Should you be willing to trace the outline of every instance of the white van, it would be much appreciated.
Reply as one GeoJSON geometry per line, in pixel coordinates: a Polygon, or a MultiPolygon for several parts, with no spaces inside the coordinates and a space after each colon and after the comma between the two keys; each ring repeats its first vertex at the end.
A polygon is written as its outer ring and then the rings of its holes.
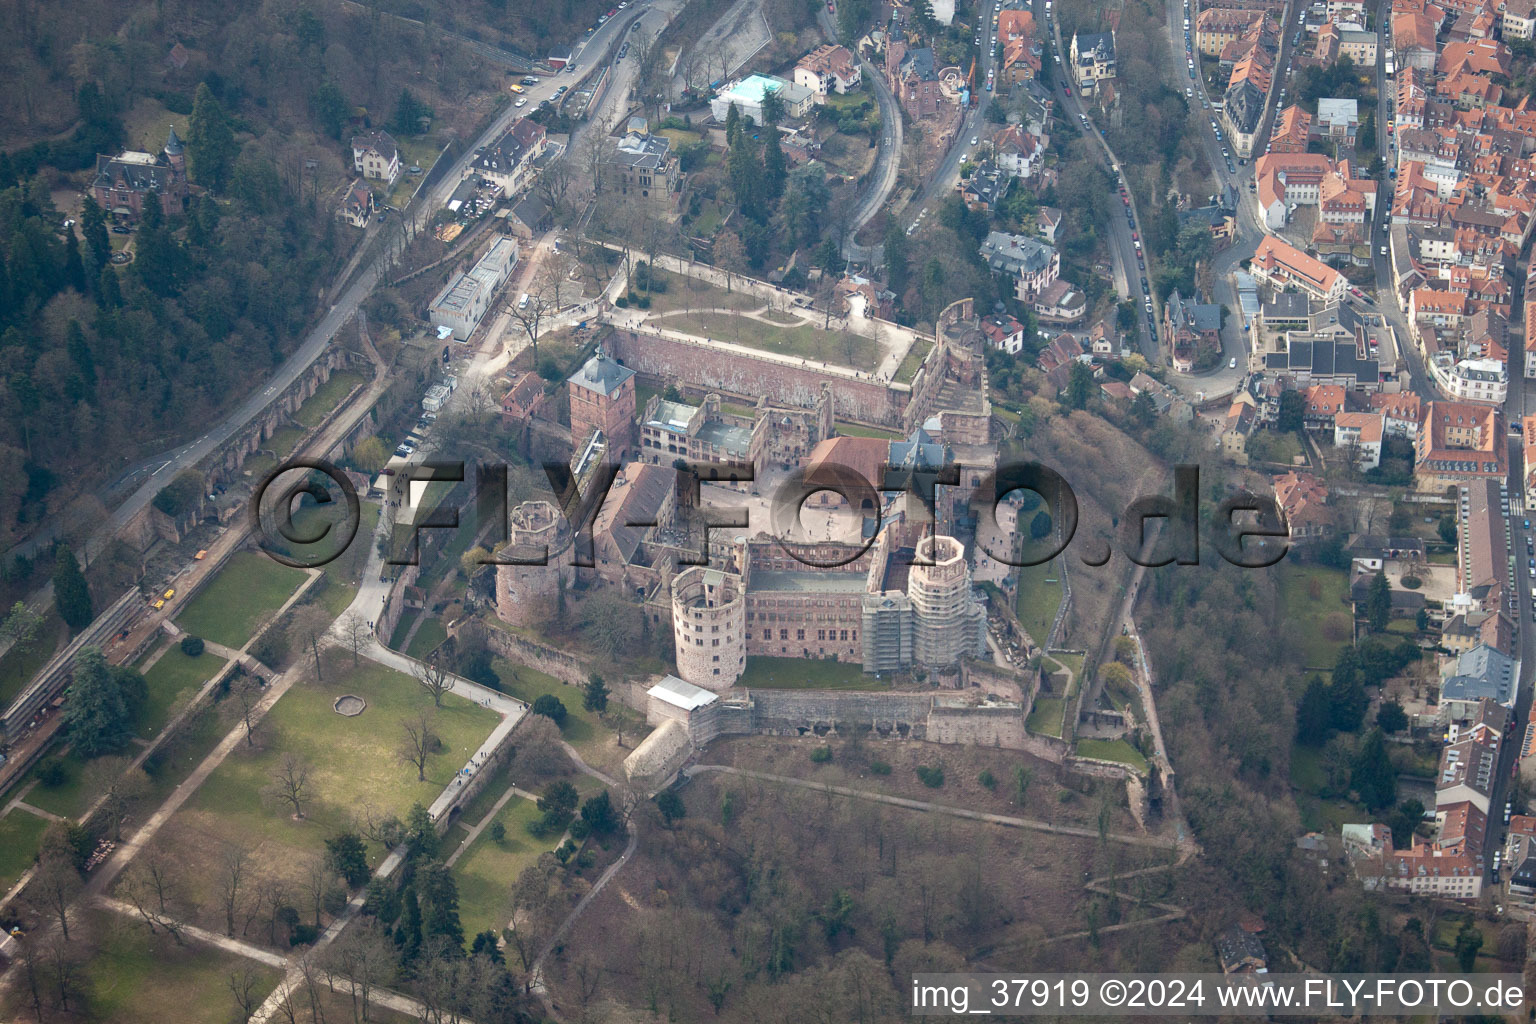
{"type": "Polygon", "coordinates": [[[529,301],[529,297],[528,293],[522,293],[518,303],[518,309],[525,309],[529,301]]]}

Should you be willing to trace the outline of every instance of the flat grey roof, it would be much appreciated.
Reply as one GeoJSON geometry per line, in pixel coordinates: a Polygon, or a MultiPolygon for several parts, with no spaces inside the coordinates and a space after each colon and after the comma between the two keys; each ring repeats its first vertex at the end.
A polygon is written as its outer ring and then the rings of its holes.
{"type": "Polygon", "coordinates": [[[866,588],[866,572],[808,571],[758,571],[751,574],[749,590],[803,593],[838,593],[863,592],[866,588]]]}

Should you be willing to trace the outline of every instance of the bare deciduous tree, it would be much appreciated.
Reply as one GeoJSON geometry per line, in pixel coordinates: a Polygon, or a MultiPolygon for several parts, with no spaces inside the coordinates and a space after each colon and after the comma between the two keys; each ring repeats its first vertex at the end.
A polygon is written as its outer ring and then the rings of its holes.
{"type": "Polygon", "coordinates": [[[328,640],[328,632],[331,621],[329,614],[317,605],[305,605],[295,610],[287,632],[287,637],[291,650],[296,654],[307,650],[313,657],[317,680],[323,680],[321,653],[328,640]]]}
{"type": "Polygon", "coordinates": [[[413,662],[412,671],[417,683],[433,697],[434,706],[440,708],[445,695],[453,690],[456,680],[450,673],[446,665],[440,664],[435,660],[430,659],[413,662]]]}
{"type": "Polygon", "coordinates": [[[226,935],[231,938],[234,934],[236,916],[241,904],[247,868],[247,851],[235,842],[225,843],[221,859],[221,868],[216,881],[217,890],[226,921],[226,935]]]}
{"type": "Polygon", "coordinates": [[[283,753],[277,766],[272,773],[272,782],[268,792],[282,803],[292,807],[294,819],[304,819],[302,802],[305,798],[309,779],[309,771],[307,763],[296,753],[290,751],[283,753]]]}
{"type": "Polygon", "coordinates": [[[262,980],[261,976],[250,964],[242,964],[230,972],[227,979],[227,984],[242,1016],[249,1019],[262,1001],[258,996],[258,989],[262,980]]]}
{"type": "Polygon", "coordinates": [[[166,912],[166,898],[170,891],[171,879],[163,864],[156,855],[151,854],[135,862],[124,875],[118,890],[134,907],[146,924],[151,934],[155,934],[158,928],[162,928],[180,945],[182,941],[180,924],[166,912]]]}
{"type": "Polygon", "coordinates": [[[232,683],[230,691],[236,711],[245,727],[245,736],[248,747],[254,747],[254,732],[262,717],[257,713],[263,696],[263,691],[259,677],[248,674],[242,674],[232,683]]]}
{"type": "Polygon", "coordinates": [[[360,651],[365,648],[373,635],[365,616],[355,611],[349,611],[339,619],[337,625],[344,643],[351,652],[353,665],[359,665],[360,651]]]}
{"type": "Polygon", "coordinates": [[[435,735],[430,731],[431,717],[427,712],[422,712],[402,722],[402,727],[404,734],[400,754],[403,761],[417,768],[419,781],[425,781],[425,765],[437,741],[435,735]]]}

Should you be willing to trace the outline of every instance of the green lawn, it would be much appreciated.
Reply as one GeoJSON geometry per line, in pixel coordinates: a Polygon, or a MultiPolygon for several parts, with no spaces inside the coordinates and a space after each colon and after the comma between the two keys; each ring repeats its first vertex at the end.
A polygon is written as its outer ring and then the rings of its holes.
{"type": "MultiPolygon", "coordinates": [[[[29,791],[25,802],[48,812],[73,819],[79,819],[99,794],[94,788],[87,786],[85,778],[85,762],[73,754],[59,755],[65,778],[57,786],[47,786],[39,782],[29,791]]],[[[34,765],[26,777],[27,781],[37,778],[38,766],[34,765]]]]}
{"type": "Polygon", "coordinates": [[[206,649],[198,658],[187,657],[174,642],[152,667],[144,674],[148,692],[148,699],[138,718],[136,731],[141,738],[150,739],[157,735],[169,720],[173,706],[182,693],[195,690],[214,676],[226,663],[225,659],[206,649]]]}
{"type": "Polygon", "coordinates": [[[776,325],[725,313],[694,313],[666,318],[658,323],[662,327],[760,350],[861,369],[873,369],[877,359],[877,348],[871,339],[858,335],[848,335],[846,343],[841,332],[827,331],[808,324],[791,327],[776,325]]]}
{"type": "Polygon", "coordinates": [[[258,1004],[277,986],[281,971],[197,942],[179,946],[167,935],[150,936],[139,921],[102,911],[88,912],[92,949],[82,976],[89,1012],[84,1019],[105,1024],[153,1021],[157,1024],[219,1024],[243,1019],[227,983],[232,972],[249,966],[260,978],[254,990],[258,1004]]]}
{"type": "Polygon", "coordinates": [[[510,898],[512,885],[523,870],[535,862],[542,852],[553,849],[560,839],[558,835],[537,840],[527,832],[526,825],[541,816],[534,802],[513,796],[496,816],[506,829],[505,838],[499,842],[492,840],[487,827],[456,863],[453,870],[458,883],[460,919],[466,936],[471,937],[483,930],[490,929],[498,932],[508,924],[511,916],[510,898]]]}
{"type": "Polygon", "coordinates": [[[254,751],[242,745],[207,779],[187,805],[189,810],[218,818],[223,834],[274,840],[284,845],[317,851],[325,835],[343,828],[368,804],[378,812],[404,815],[414,801],[429,806],[499,720],[495,713],[451,694],[433,714],[432,728],[442,745],[428,760],[425,783],[416,781],[415,769],[397,756],[404,737],[402,723],[419,711],[432,709],[431,700],[409,676],[372,664],[365,664],[325,683],[304,682],[294,686],[277,702],[260,728],[264,744],[254,751]],[[283,753],[297,753],[309,767],[310,793],[305,810],[307,821],[299,822],[265,804],[262,796],[283,753]],[[360,695],[369,705],[361,715],[349,719],[333,712],[334,698],[347,693],[360,695]]]}
{"type": "Polygon", "coordinates": [[[1342,571],[1314,565],[1297,565],[1288,560],[1279,565],[1284,640],[1287,644],[1302,653],[1306,668],[1331,669],[1339,651],[1351,641],[1351,614],[1347,601],[1348,591],[1346,574],[1342,571]]]}
{"type": "Polygon", "coordinates": [[[1032,733],[1061,738],[1065,709],[1065,699],[1054,697],[1037,697],[1026,723],[1026,729],[1032,733]]]}
{"type": "Polygon", "coordinates": [[[238,649],[249,641],[263,622],[279,608],[303,582],[305,573],[298,569],[286,566],[259,552],[243,551],[235,554],[218,574],[192,601],[177,618],[177,624],[185,631],[238,649]]]}
{"type": "Polygon", "coordinates": [[[595,713],[586,711],[582,706],[583,690],[577,687],[569,686],[550,676],[528,667],[499,658],[493,660],[493,666],[499,677],[501,691],[530,704],[540,696],[550,694],[558,698],[568,711],[562,727],[562,735],[566,741],[579,748],[584,744],[602,738],[605,730],[595,713]]]}
{"type": "Polygon", "coordinates": [[[933,346],[931,342],[919,338],[915,340],[894,375],[893,380],[898,383],[910,384],[914,379],[925,358],[933,346]]]}
{"type": "Polygon", "coordinates": [[[362,374],[351,372],[337,371],[309,397],[293,415],[305,428],[313,429],[327,416],[350,391],[366,379],[362,374]]]}
{"type": "Polygon", "coordinates": [[[1143,773],[1147,772],[1148,764],[1144,756],[1123,738],[1112,740],[1088,739],[1078,739],[1075,752],[1080,756],[1112,761],[1126,764],[1143,773]]]}
{"type": "Polygon", "coordinates": [[[1021,624],[1035,642],[1042,645],[1047,642],[1049,631],[1062,601],[1062,589],[1056,564],[1054,560],[1048,563],[1019,568],[1019,584],[1015,612],[1021,624]]]}
{"type": "Polygon", "coordinates": [[[841,436],[873,438],[895,440],[901,440],[902,436],[897,432],[874,427],[838,422],[835,426],[835,433],[841,436]]]}
{"type": "Polygon", "coordinates": [[[49,822],[44,818],[20,809],[14,809],[0,819],[0,892],[7,891],[32,863],[42,836],[49,822]]]}
{"type": "Polygon", "coordinates": [[[665,285],[666,291],[651,293],[649,312],[653,314],[686,310],[716,309],[755,310],[763,307],[766,302],[749,292],[722,288],[700,279],[658,269],[655,276],[657,282],[665,285]]]}
{"type": "Polygon", "coordinates": [[[816,689],[874,691],[891,689],[889,682],[864,673],[860,665],[825,659],[807,659],[756,656],[747,658],[745,671],[738,681],[738,685],[756,688],[775,689],[816,689]]]}
{"type": "Polygon", "coordinates": [[[447,640],[447,632],[440,619],[435,617],[429,617],[423,620],[407,650],[407,654],[415,658],[423,658],[447,640]]]}

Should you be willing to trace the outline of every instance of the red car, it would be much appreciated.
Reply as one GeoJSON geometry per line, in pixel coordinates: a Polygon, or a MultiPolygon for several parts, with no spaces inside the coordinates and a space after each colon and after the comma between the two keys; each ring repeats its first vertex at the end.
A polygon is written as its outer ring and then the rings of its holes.
{"type": "Polygon", "coordinates": [[[1064,93],[1068,98],[1072,95],[1069,87],[1064,86],[1063,89],[1064,93]]]}
{"type": "Polygon", "coordinates": [[[611,9],[607,13],[607,17],[611,19],[616,15],[618,9],[611,9]]]}
{"type": "Polygon", "coordinates": [[[1133,231],[1133,241],[1139,241],[1139,234],[1133,231]]]}

